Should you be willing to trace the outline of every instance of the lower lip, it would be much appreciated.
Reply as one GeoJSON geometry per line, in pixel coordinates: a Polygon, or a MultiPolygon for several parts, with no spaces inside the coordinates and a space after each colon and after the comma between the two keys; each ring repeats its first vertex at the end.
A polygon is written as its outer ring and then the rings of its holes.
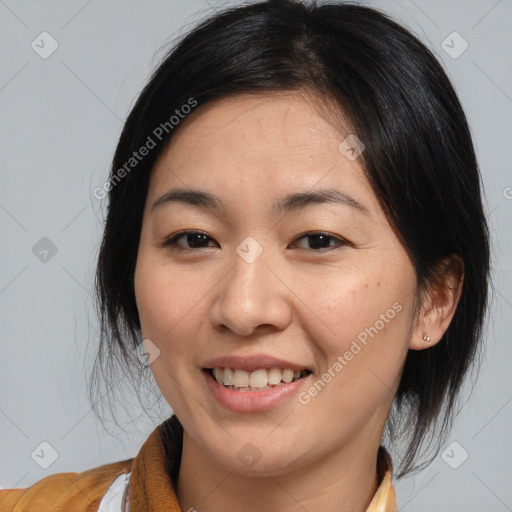
{"type": "Polygon", "coordinates": [[[279,385],[267,390],[259,391],[237,391],[226,388],[224,385],[220,384],[206,370],[202,371],[208,387],[220,405],[234,412],[258,412],[271,410],[297,394],[299,390],[309,378],[311,374],[296,381],[279,385]]]}

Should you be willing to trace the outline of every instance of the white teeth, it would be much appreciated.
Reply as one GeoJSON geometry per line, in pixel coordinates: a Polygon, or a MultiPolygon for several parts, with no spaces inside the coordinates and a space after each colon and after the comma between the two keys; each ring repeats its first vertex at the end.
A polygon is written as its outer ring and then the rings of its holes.
{"type": "Polygon", "coordinates": [[[242,391],[248,391],[252,389],[260,390],[271,389],[272,386],[276,386],[284,383],[288,383],[300,379],[303,374],[300,370],[282,369],[276,368],[264,369],[260,369],[250,372],[241,369],[221,368],[213,368],[213,376],[218,383],[233,389],[236,388],[242,391]]]}
{"type": "Polygon", "coordinates": [[[258,369],[258,370],[251,372],[250,375],[249,383],[250,387],[252,387],[261,388],[267,386],[267,371],[264,369],[258,369]]]}
{"type": "Polygon", "coordinates": [[[292,382],[292,381],[294,377],[294,371],[290,369],[284,369],[283,374],[282,380],[287,383],[292,382]]]}
{"type": "Polygon", "coordinates": [[[280,383],[282,378],[282,370],[281,370],[277,368],[271,368],[268,373],[268,381],[269,385],[276,385],[280,383]]]}
{"type": "Polygon", "coordinates": [[[234,386],[238,388],[241,387],[248,387],[249,385],[249,372],[240,369],[236,369],[234,372],[234,376],[233,378],[234,382],[234,386]]]}
{"type": "Polygon", "coordinates": [[[223,383],[223,373],[222,369],[218,368],[214,368],[213,372],[214,376],[218,383],[223,383]]]}
{"type": "Polygon", "coordinates": [[[225,368],[223,374],[223,384],[226,385],[234,385],[233,372],[233,370],[229,368],[225,368]]]}

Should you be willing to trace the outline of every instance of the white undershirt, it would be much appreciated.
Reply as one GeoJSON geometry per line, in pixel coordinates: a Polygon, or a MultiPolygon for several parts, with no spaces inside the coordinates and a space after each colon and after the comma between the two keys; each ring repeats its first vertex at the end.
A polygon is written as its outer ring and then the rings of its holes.
{"type": "MultiPolygon", "coordinates": [[[[118,476],[110,486],[102,499],[97,512],[122,512],[121,506],[123,494],[127,485],[128,485],[131,472],[127,472],[118,476]]],[[[124,512],[129,512],[129,507],[128,503],[124,512]]]]}

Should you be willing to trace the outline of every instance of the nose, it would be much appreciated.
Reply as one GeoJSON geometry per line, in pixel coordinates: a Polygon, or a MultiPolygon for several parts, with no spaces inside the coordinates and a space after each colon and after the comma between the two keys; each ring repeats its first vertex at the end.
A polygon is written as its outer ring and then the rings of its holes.
{"type": "Polygon", "coordinates": [[[232,260],[232,268],[217,287],[217,294],[211,308],[211,320],[214,327],[218,329],[228,329],[239,336],[248,336],[259,333],[285,330],[292,319],[290,295],[292,293],[282,280],[275,257],[264,251],[254,261],[248,262],[235,251],[232,260]]]}

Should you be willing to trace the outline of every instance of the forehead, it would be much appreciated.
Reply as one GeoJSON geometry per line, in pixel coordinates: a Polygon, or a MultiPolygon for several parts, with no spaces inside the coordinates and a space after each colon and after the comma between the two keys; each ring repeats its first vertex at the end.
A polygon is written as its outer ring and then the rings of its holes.
{"type": "Polygon", "coordinates": [[[338,146],[351,134],[349,126],[339,109],[311,94],[300,92],[285,93],[243,94],[214,101],[199,108],[182,121],[167,148],[162,152],[152,172],[150,194],[160,193],[173,186],[208,189],[218,195],[244,194],[251,190],[254,196],[279,197],[291,191],[335,187],[364,203],[374,214],[380,208],[358,161],[348,159],[338,146]]]}
{"type": "Polygon", "coordinates": [[[301,91],[276,92],[239,94],[215,100],[197,108],[181,123],[168,148],[172,152],[173,146],[191,143],[201,143],[200,139],[209,139],[210,144],[228,143],[234,151],[238,147],[243,148],[251,140],[263,144],[268,149],[273,146],[280,147],[284,150],[298,145],[302,147],[317,146],[320,138],[327,142],[326,138],[335,141],[350,134],[348,122],[341,111],[335,107],[332,101],[328,103],[312,93],[301,91]],[[282,147],[282,142],[287,142],[286,147],[282,147]]]}

